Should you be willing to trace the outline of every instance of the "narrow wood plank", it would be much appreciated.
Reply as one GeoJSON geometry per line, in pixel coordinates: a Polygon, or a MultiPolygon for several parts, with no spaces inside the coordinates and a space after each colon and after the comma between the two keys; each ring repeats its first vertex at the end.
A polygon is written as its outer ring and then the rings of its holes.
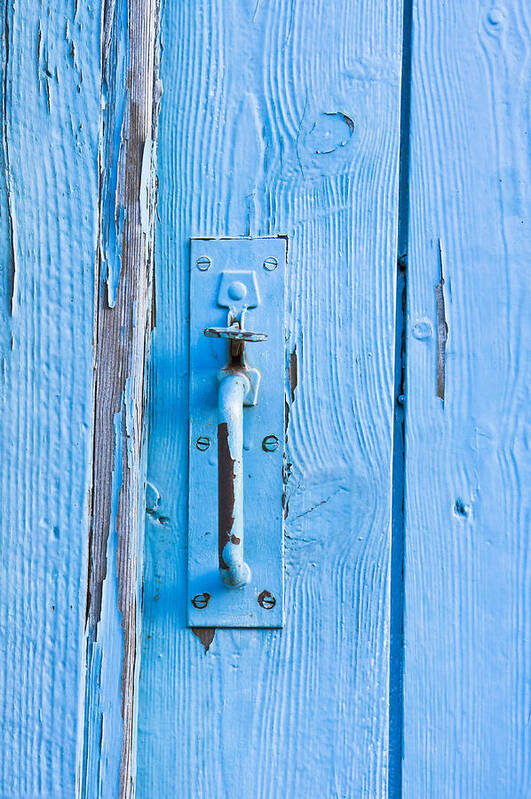
{"type": "Polygon", "coordinates": [[[531,7],[522,0],[501,3],[423,2],[414,3],[409,268],[407,452],[404,797],[484,797],[520,799],[531,795],[531,747],[529,667],[531,660],[531,590],[528,486],[530,482],[529,431],[525,421],[529,403],[529,259],[529,124],[531,7]]]}
{"type": "Polygon", "coordinates": [[[152,231],[155,193],[153,184],[156,116],[155,85],[158,0],[110,0],[102,5],[102,91],[103,107],[100,148],[99,246],[95,279],[94,444],[90,504],[89,564],[87,597],[85,715],[78,790],[81,797],[133,797],[135,789],[136,698],[139,664],[137,645],[140,627],[141,581],[144,507],[143,426],[145,398],[145,364],[151,326],[152,231]]]}
{"type": "Polygon", "coordinates": [[[74,797],[79,697],[82,684],[83,612],[85,592],[91,436],[93,277],[98,221],[98,143],[100,96],[100,18],[92,2],[0,1],[1,98],[0,209],[0,448],[2,463],[0,478],[0,749],[0,797],[74,797]]]}
{"type": "Polygon", "coordinates": [[[385,796],[387,783],[388,721],[390,480],[392,444],[393,356],[401,38],[401,4],[382,0],[370,3],[204,0],[196,3],[167,2],[163,13],[161,74],[164,85],[159,156],[160,224],[157,258],[157,325],[154,335],[144,609],[142,672],[140,693],[138,797],[280,797],[385,796]],[[289,376],[288,480],[286,514],[286,628],[282,631],[202,631],[203,643],[186,628],[188,253],[190,236],[287,234],[289,238],[288,343],[289,376]]]}

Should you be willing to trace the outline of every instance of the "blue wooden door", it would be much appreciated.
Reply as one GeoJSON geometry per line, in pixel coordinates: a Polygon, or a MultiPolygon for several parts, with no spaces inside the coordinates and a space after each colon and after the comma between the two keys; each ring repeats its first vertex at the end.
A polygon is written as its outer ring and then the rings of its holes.
{"type": "MultiPolygon", "coordinates": [[[[0,520],[0,799],[77,799],[255,798],[523,799],[531,795],[529,724],[529,548],[528,315],[530,14],[525,2],[352,0],[111,0],[55,3],[1,0],[0,290],[0,520]],[[237,629],[187,626],[189,413],[190,241],[197,237],[258,239],[279,236],[287,239],[285,349],[284,628],[237,629]]],[[[267,500],[257,524],[268,525],[267,500]]]]}

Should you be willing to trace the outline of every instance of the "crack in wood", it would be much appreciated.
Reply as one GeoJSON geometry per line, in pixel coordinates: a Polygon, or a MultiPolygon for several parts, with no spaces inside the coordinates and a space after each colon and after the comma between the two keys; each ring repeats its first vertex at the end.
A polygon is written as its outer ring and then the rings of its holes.
{"type": "Polygon", "coordinates": [[[436,394],[444,403],[445,397],[446,367],[446,348],[448,333],[448,328],[446,317],[444,291],[444,286],[445,282],[444,278],[443,255],[441,241],[439,238],[438,243],[440,278],[435,288],[436,298],[437,320],[437,390],[436,394]]]}

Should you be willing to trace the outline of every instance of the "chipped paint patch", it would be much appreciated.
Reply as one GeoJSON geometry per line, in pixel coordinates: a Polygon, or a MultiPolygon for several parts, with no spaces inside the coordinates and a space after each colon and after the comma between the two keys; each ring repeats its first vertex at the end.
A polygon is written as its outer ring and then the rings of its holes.
{"type": "Polygon", "coordinates": [[[200,640],[204,647],[205,653],[208,651],[214,639],[216,628],[212,627],[193,627],[191,629],[193,634],[200,640]]]}
{"type": "Polygon", "coordinates": [[[224,562],[223,555],[225,547],[230,542],[230,535],[234,521],[234,505],[235,501],[234,488],[234,468],[235,460],[232,456],[230,449],[228,424],[223,422],[218,425],[218,456],[219,462],[218,505],[219,521],[218,530],[219,568],[227,570],[229,566],[224,562]]]}
{"type": "Polygon", "coordinates": [[[444,403],[445,397],[446,371],[446,349],[448,334],[448,327],[446,317],[444,290],[445,281],[444,277],[443,254],[441,242],[439,238],[438,244],[440,275],[440,279],[435,288],[436,298],[437,324],[437,389],[436,394],[444,403]]]}
{"type": "Polygon", "coordinates": [[[295,397],[295,390],[298,384],[298,369],[297,348],[296,344],[294,348],[290,354],[289,363],[288,376],[290,389],[291,403],[293,404],[295,397]]]}

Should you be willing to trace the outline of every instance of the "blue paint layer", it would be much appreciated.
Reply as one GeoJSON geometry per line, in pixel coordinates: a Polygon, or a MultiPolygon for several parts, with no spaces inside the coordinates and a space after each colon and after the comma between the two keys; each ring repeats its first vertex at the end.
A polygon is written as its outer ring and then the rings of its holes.
{"type": "Polygon", "coordinates": [[[531,7],[523,0],[495,3],[414,2],[411,113],[410,200],[408,268],[405,601],[403,796],[407,799],[419,797],[509,799],[531,796],[531,745],[529,664],[531,660],[531,539],[529,533],[530,438],[529,433],[529,342],[531,338],[529,307],[530,220],[529,99],[531,88],[531,7]],[[440,365],[445,343],[445,371],[440,365]]]}
{"type": "Polygon", "coordinates": [[[58,4],[24,0],[0,3],[1,90],[2,94],[0,201],[0,450],[3,459],[0,480],[0,665],[0,797],[73,797],[75,793],[80,688],[83,680],[83,631],[86,584],[87,515],[91,438],[93,285],[98,221],[98,145],[100,97],[100,18],[93,5],[68,1],[58,4]]]}
{"type": "Polygon", "coordinates": [[[124,219],[125,143],[130,131],[129,102],[127,90],[128,37],[127,20],[127,0],[118,0],[117,3],[105,4],[103,12],[105,26],[104,35],[109,40],[102,45],[106,55],[102,78],[102,105],[100,162],[102,166],[101,182],[102,214],[100,249],[102,291],[106,291],[107,302],[110,309],[115,306],[118,283],[120,275],[124,219]]]}

